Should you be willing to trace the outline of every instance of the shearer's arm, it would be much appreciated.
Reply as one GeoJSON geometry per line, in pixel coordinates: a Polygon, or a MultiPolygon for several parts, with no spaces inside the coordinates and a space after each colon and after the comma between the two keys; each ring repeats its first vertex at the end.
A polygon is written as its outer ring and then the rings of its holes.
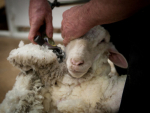
{"type": "Polygon", "coordinates": [[[119,21],[125,19],[129,17],[140,10],[142,8],[150,4],[150,0],[91,0],[91,1],[83,5],[79,6],[72,7],[72,8],[68,10],[63,13],[63,17],[61,30],[62,32],[62,36],[64,39],[64,41],[63,41],[65,45],[69,43],[70,41],[83,35],[93,27],[93,26],[98,25],[107,24],[119,21]]]}

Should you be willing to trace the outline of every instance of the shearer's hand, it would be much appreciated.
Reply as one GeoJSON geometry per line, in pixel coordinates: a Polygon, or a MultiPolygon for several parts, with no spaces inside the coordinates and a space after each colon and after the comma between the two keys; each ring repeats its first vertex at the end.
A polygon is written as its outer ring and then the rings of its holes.
{"type": "Polygon", "coordinates": [[[36,43],[34,42],[34,38],[35,36],[40,34],[41,33],[40,28],[45,25],[44,30],[49,38],[52,38],[53,34],[52,18],[52,11],[50,6],[48,2],[46,1],[48,0],[30,0],[29,12],[29,16],[30,26],[31,27],[29,33],[28,38],[32,43],[36,43]]]}
{"type": "Polygon", "coordinates": [[[83,5],[84,6],[80,5],[82,6],[77,6],[70,8],[72,9],[66,10],[63,14],[63,19],[61,25],[61,29],[62,37],[64,38],[63,42],[65,46],[66,45],[72,40],[76,38],[79,38],[80,37],[90,30],[95,24],[92,19],[88,13],[88,7],[87,7],[83,5]]]}

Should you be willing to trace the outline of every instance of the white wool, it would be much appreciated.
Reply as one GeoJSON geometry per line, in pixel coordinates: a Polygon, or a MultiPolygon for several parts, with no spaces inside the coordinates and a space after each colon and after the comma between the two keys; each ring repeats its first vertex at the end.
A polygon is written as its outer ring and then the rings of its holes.
{"type": "Polygon", "coordinates": [[[62,51],[65,51],[65,46],[64,46],[60,44],[56,45],[62,49],[62,51]]]}
{"type": "Polygon", "coordinates": [[[19,45],[19,48],[15,49],[11,51],[9,57],[7,58],[13,65],[18,67],[25,71],[26,71],[32,68],[36,69],[37,68],[41,65],[43,66],[47,64],[51,63],[57,59],[56,55],[51,51],[53,50],[49,50],[47,47],[36,45],[31,43],[26,45],[23,45],[23,44],[22,40],[19,45]],[[22,68],[18,65],[16,64],[21,64],[23,65],[22,68]]]}
{"type": "Polygon", "coordinates": [[[11,51],[8,59],[10,63],[19,68],[22,72],[16,77],[16,82],[12,90],[7,93],[5,98],[0,105],[0,113],[41,113],[45,112],[50,113],[102,113],[106,112],[110,113],[114,113],[118,111],[120,105],[124,84],[127,76],[118,76],[114,68],[113,63],[108,61],[108,49],[111,44],[109,41],[109,34],[103,27],[97,26],[92,29],[83,37],[72,41],[68,44],[66,48],[62,45],[57,45],[66,51],[66,58],[64,62],[59,64],[56,55],[50,50],[46,47],[33,44],[25,44],[21,41],[18,48],[11,51]],[[83,64],[75,66],[72,62],[79,62],[83,60],[83,64]],[[99,41],[103,40],[105,38],[105,42],[99,44],[99,41]]]}
{"type": "Polygon", "coordinates": [[[58,104],[58,106],[57,106],[59,111],[61,111],[65,113],[88,113],[89,109],[89,107],[85,102],[80,99],[75,99],[73,100],[65,100],[58,104]],[[69,104],[69,108],[68,106],[69,104]]]}
{"type": "Polygon", "coordinates": [[[18,46],[19,48],[24,46],[24,42],[22,41],[21,40],[18,46]]]}
{"type": "Polygon", "coordinates": [[[32,73],[27,75],[26,75],[23,73],[21,73],[17,76],[16,81],[16,82],[12,90],[7,93],[5,98],[2,103],[0,107],[0,112],[3,113],[18,113],[16,112],[26,113],[27,109],[28,109],[32,110],[29,113],[42,113],[43,107],[42,103],[44,98],[43,97],[43,96],[38,93],[38,90],[40,90],[42,85],[40,82],[40,79],[39,79],[33,75],[36,75],[32,73]],[[32,81],[33,78],[36,81],[32,81]],[[38,88],[35,88],[35,86],[38,86],[38,88]],[[29,89],[31,88],[32,90],[29,89]],[[33,111],[35,111],[35,112],[32,112],[33,111]]]}

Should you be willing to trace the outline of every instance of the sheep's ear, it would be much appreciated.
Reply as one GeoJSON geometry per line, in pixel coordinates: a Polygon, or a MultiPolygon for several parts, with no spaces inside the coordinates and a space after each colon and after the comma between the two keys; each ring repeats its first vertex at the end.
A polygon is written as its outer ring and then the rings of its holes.
{"type": "Polygon", "coordinates": [[[119,53],[113,44],[111,44],[108,50],[110,54],[109,57],[109,58],[115,65],[120,67],[123,68],[127,68],[128,66],[128,64],[124,56],[120,53],[119,53]]]}

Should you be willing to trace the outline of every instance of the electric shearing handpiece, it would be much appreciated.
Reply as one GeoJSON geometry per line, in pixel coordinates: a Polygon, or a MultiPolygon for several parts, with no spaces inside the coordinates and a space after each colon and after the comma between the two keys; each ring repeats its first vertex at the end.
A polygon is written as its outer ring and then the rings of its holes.
{"type": "Polygon", "coordinates": [[[53,50],[53,51],[56,55],[58,59],[59,63],[63,62],[63,61],[65,58],[65,54],[60,47],[56,46],[54,41],[52,40],[54,39],[51,39],[43,35],[41,36],[39,35],[35,37],[34,40],[36,43],[42,46],[43,44],[43,46],[47,46],[49,49],[53,50]]]}

